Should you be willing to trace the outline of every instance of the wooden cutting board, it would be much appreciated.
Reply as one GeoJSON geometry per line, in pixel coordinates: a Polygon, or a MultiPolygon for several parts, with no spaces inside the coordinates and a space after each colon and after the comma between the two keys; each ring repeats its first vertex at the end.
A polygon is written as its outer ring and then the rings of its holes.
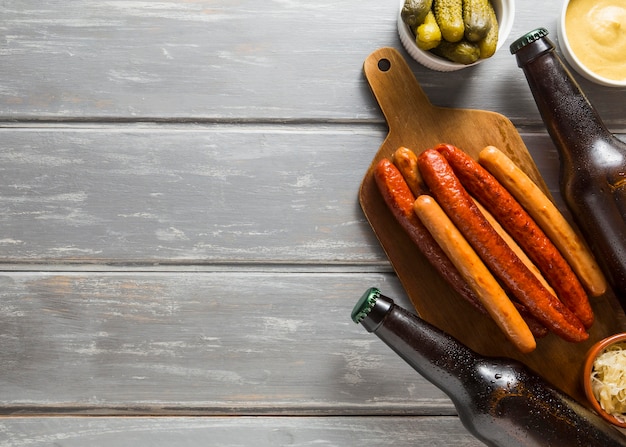
{"type": "Polygon", "coordinates": [[[507,118],[499,114],[486,111],[445,108],[432,106],[403,57],[393,48],[382,48],[369,55],[364,64],[364,72],[373,93],[387,121],[389,132],[373,160],[363,180],[359,194],[360,203],[364,212],[416,310],[420,317],[450,334],[479,353],[491,356],[504,356],[520,360],[551,383],[580,402],[586,404],[581,383],[581,372],[584,354],[595,341],[624,330],[624,314],[612,293],[591,300],[597,318],[590,331],[590,340],[578,344],[568,343],[553,335],[540,339],[536,350],[530,354],[521,354],[509,343],[490,319],[476,311],[454,292],[432,267],[402,230],[388,210],[376,186],[372,173],[377,162],[384,157],[390,157],[398,147],[405,146],[418,153],[439,143],[451,143],[475,157],[482,148],[488,145],[496,146],[510,157],[547,192],[546,186],[517,130],[507,118]]]}

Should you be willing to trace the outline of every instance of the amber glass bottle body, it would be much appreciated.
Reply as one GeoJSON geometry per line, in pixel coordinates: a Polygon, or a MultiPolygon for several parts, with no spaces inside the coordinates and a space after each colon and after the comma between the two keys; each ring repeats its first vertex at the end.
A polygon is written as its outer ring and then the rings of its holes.
{"type": "Polygon", "coordinates": [[[626,145],[607,129],[596,110],[588,100],[555,51],[552,42],[547,38],[545,29],[538,29],[522,37],[511,45],[511,50],[516,56],[519,65],[523,70],[542,118],[560,156],[560,183],[561,193],[577,225],[585,237],[622,305],[626,309],[626,145]]]}
{"type": "Polygon", "coordinates": [[[501,447],[555,446],[601,446],[605,447],[626,446],[626,438],[598,416],[548,384],[517,361],[506,359],[492,359],[479,355],[452,337],[395,304],[373,287],[365,293],[353,311],[353,319],[375,334],[424,377],[444,391],[452,400],[463,424],[472,434],[490,446],[501,447]]]}

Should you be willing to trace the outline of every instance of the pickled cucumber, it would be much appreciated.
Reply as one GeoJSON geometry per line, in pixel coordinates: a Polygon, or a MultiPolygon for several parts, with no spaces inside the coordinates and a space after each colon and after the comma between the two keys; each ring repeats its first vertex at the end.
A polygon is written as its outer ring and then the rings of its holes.
{"type": "Polygon", "coordinates": [[[465,28],[463,18],[463,0],[433,0],[433,11],[437,22],[440,28],[443,38],[448,42],[459,42],[464,36],[465,28]]]}
{"type": "Polygon", "coordinates": [[[480,58],[480,50],[478,44],[464,40],[453,43],[442,40],[439,45],[431,50],[435,54],[445,58],[451,61],[467,65],[474,63],[480,58]]]}
{"type": "Polygon", "coordinates": [[[404,23],[406,23],[411,29],[413,31],[424,22],[426,16],[431,9],[433,0],[406,0],[401,10],[401,17],[404,23]]]}
{"type": "Polygon", "coordinates": [[[488,10],[492,24],[492,25],[486,37],[479,41],[478,44],[480,51],[480,58],[487,58],[492,56],[496,52],[498,40],[499,28],[496,15],[494,10],[491,4],[488,5],[488,10]]]}
{"type": "Polygon", "coordinates": [[[463,0],[463,17],[465,29],[464,35],[467,40],[471,42],[477,42],[486,37],[492,26],[491,16],[489,10],[494,8],[492,8],[489,0],[463,0]]]}
{"type": "Polygon", "coordinates": [[[416,43],[419,48],[423,50],[429,50],[438,46],[441,41],[442,37],[441,31],[435,19],[433,12],[429,11],[423,23],[419,25],[416,31],[416,43]]]}

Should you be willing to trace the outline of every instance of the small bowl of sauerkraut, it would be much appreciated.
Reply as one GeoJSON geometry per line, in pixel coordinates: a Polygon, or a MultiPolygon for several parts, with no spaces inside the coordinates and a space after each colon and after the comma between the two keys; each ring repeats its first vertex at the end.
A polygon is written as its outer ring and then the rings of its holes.
{"type": "Polygon", "coordinates": [[[604,339],[592,346],[588,352],[585,361],[583,371],[583,383],[586,396],[593,409],[602,417],[609,422],[621,428],[626,428],[626,333],[619,333],[604,339]]]}

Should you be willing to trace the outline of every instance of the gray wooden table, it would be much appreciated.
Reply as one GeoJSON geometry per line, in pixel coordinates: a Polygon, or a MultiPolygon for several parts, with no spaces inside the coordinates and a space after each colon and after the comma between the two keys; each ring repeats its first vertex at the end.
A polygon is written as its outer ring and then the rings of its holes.
{"type": "MultiPolygon", "coordinates": [[[[409,303],[357,203],[357,190],[364,173],[388,130],[363,76],[362,63],[370,52],[387,45],[402,50],[396,31],[397,1],[121,0],[0,0],[0,437],[0,446],[406,446],[482,446],[463,428],[447,395],[416,374],[374,336],[349,320],[352,307],[365,288],[375,285],[405,306],[409,303]]],[[[540,119],[521,71],[505,47],[490,61],[462,72],[441,74],[410,63],[416,76],[435,105],[491,110],[505,114],[515,123],[557,198],[558,157],[540,119]]],[[[579,81],[612,130],[626,136],[626,92],[579,81]]],[[[547,26],[555,40],[559,2],[520,1],[510,41],[537,26],[547,26]]]]}

